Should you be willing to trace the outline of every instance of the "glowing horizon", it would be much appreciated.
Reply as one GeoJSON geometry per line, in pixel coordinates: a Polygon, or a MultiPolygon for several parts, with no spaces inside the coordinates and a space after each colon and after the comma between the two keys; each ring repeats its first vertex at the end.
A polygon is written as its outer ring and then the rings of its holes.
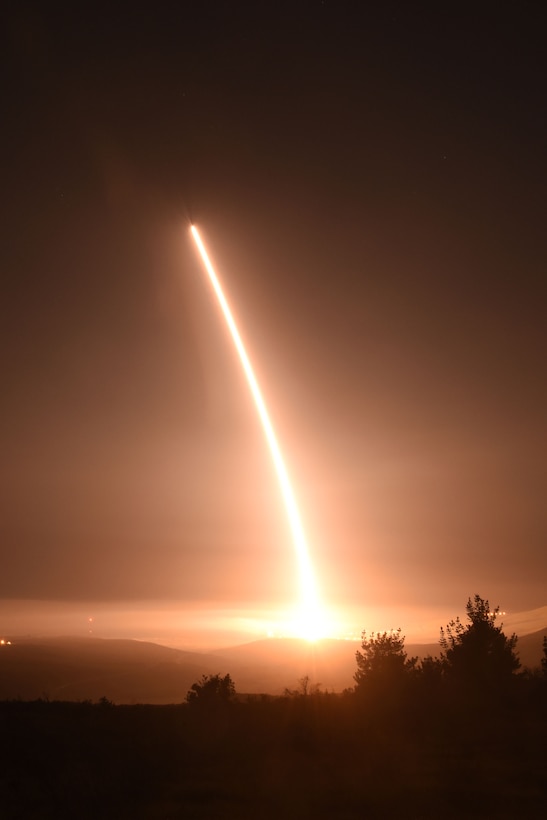
{"type": "Polygon", "coordinates": [[[311,640],[320,637],[325,628],[323,620],[316,580],[300,515],[286,466],[261,391],[232,313],[218,278],[196,227],[192,224],[190,229],[220,306],[241,362],[265,435],[279,483],[289,522],[298,564],[301,594],[300,612],[296,619],[297,630],[305,637],[311,640]]]}

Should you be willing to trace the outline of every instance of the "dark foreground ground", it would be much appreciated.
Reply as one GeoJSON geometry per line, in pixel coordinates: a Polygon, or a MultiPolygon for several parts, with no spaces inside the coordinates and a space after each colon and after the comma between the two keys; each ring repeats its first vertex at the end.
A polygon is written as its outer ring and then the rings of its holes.
{"type": "Polygon", "coordinates": [[[117,706],[105,703],[0,702],[0,818],[43,818],[254,818],[326,818],[337,820],[360,818],[539,818],[547,817],[547,701],[543,688],[507,702],[472,707],[459,702],[424,701],[394,708],[387,702],[363,704],[350,695],[320,695],[245,699],[220,707],[192,708],[188,705],[158,706],[117,706]]]}

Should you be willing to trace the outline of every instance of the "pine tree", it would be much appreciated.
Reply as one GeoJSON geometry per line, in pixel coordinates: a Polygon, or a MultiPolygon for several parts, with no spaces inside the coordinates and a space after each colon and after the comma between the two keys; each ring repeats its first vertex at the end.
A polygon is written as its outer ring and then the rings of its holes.
{"type": "Polygon", "coordinates": [[[469,622],[466,626],[457,618],[449,623],[445,629],[441,628],[440,646],[442,651],[441,661],[445,675],[462,684],[469,684],[484,690],[491,690],[496,687],[503,687],[513,677],[513,673],[521,666],[515,650],[518,636],[507,637],[502,630],[503,624],[495,625],[499,614],[499,607],[491,611],[488,600],[482,599],[479,595],[475,595],[473,601],[469,597],[466,609],[469,622]]]}
{"type": "Polygon", "coordinates": [[[356,652],[357,670],[354,676],[357,692],[362,693],[366,692],[381,696],[393,696],[399,694],[416,666],[417,658],[408,659],[404,646],[405,637],[400,628],[395,631],[379,633],[371,632],[370,636],[363,630],[361,650],[356,652]]]}

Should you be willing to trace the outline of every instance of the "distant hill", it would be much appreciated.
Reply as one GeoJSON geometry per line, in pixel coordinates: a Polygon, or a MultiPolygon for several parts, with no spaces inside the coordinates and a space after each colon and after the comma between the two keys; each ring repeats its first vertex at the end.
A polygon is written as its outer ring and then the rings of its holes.
{"type": "MultiPolygon", "coordinates": [[[[518,638],[518,642],[516,648],[523,668],[526,667],[532,669],[540,666],[543,650],[543,638],[547,633],[547,626],[545,628],[518,638]]],[[[509,635],[509,630],[504,630],[509,635]]]]}
{"type": "MultiPolygon", "coordinates": [[[[13,639],[13,645],[0,647],[0,699],[90,700],[95,701],[104,696],[116,703],[175,703],[183,701],[190,686],[204,674],[229,673],[235,682],[237,692],[281,694],[286,688],[297,689],[299,679],[306,676],[323,690],[339,692],[352,686],[358,642],[323,640],[315,644],[297,639],[265,639],[207,653],[191,652],[134,640],[89,638],[13,639]]],[[[522,666],[535,667],[541,663],[543,634],[547,634],[547,628],[520,637],[517,646],[522,666]]],[[[439,656],[439,644],[407,644],[408,656],[439,656]]]]}
{"type": "Polygon", "coordinates": [[[14,639],[12,645],[0,648],[0,699],[14,698],[31,699],[43,697],[53,700],[96,700],[104,696],[117,703],[171,703],[183,701],[190,686],[204,674],[213,674],[222,671],[220,659],[199,653],[187,652],[151,643],[129,640],[89,638],[14,639]]]}

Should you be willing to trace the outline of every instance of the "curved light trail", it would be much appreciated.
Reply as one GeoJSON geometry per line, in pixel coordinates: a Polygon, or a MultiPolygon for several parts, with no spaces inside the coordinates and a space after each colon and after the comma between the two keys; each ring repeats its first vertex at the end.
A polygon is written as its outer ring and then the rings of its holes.
{"type": "Polygon", "coordinates": [[[319,637],[319,631],[322,627],[318,591],[300,515],[282,454],[260,389],[241,337],[217,276],[196,227],[192,225],[191,232],[227,324],[242,365],[264,432],[275,468],[287,514],[291,531],[299,569],[301,596],[301,612],[299,628],[304,637],[319,637]]]}

